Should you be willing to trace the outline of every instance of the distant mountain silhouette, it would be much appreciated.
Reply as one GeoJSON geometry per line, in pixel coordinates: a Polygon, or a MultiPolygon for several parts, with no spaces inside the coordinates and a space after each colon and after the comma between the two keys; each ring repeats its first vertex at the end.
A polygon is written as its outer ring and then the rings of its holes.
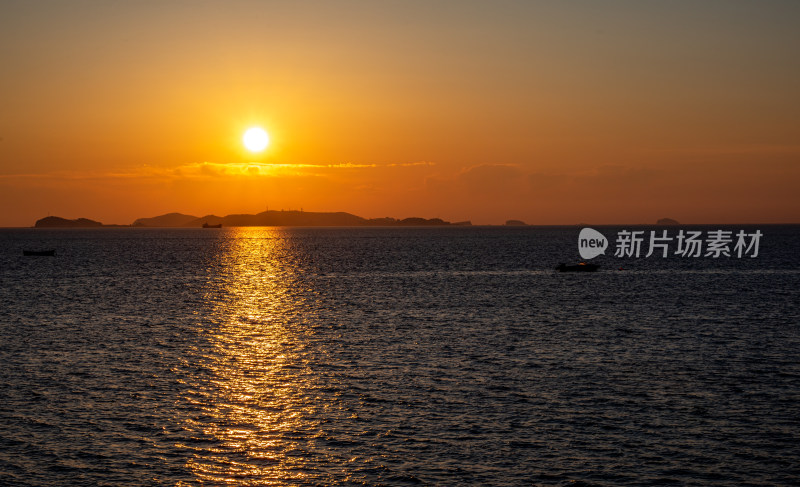
{"type": "MultiPolygon", "coordinates": [[[[345,212],[326,212],[280,211],[271,210],[255,214],[233,214],[222,217],[214,215],[207,215],[199,218],[195,216],[178,213],[170,213],[154,217],[137,219],[131,226],[136,227],[192,227],[199,228],[205,225],[212,226],[221,225],[225,227],[248,226],[427,226],[470,225],[470,222],[458,222],[453,224],[438,218],[429,219],[414,217],[399,220],[391,217],[367,219],[345,212]]],[[[47,217],[36,222],[36,227],[87,227],[118,226],[120,225],[107,225],[83,218],[76,220],[68,220],[57,217],[47,217]]]]}
{"type": "Polygon", "coordinates": [[[181,226],[199,227],[204,224],[213,225],[221,224],[225,227],[232,226],[400,226],[411,226],[450,225],[450,223],[437,218],[432,219],[416,218],[407,218],[399,221],[391,217],[371,219],[367,219],[345,212],[316,212],[294,211],[280,211],[270,210],[253,215],[249,214],[235,214],[222,217],[214,215],[208,215],[189,222],[181,226]]]}
{"type": "Polygon", "coordinates": [[[681,224],[677,221],[673,219],[669,218],[662,218],[658,220],[657,221],[657,225],[678,225],[681,224]]]}
{"type": "Polygon", "coordinates": [[[34,226],[38,228],[90,228],[103,227],[102,223],[84,218],[80,218],[72,220],[54,216],[49,216],[38,220],[37,220],[34,226]]]}
{"type": "Polygon", "coordinates": [[[266,211],[258,214],[234,214],[221,217],[214,215],[208,215],[186,223],[181,226],[199,227],[205,224],[213,225],[221,224],[225,227],[232,226],[360,226],[365,224],[366,220],[360,217],[345,212],[325,213],[294,211],[266,211]]]}

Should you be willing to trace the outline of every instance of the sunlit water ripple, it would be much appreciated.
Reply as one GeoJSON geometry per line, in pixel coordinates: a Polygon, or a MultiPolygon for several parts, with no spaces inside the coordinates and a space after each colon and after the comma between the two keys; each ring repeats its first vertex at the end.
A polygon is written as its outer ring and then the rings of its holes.
{"type": "Polygon", "coordinates": [[[553,274],[553,265],[575,254],[576,228],[190,229],[0,230],[0,482],[4,485],[413,485],[797,485],[800,480],[800,295],[800,227],[766,227],[758,259],[600,259],[605,271],[594,274],[553,274]],[[22,257],[22,248],[57,248],[57,257],[22,257]]]}

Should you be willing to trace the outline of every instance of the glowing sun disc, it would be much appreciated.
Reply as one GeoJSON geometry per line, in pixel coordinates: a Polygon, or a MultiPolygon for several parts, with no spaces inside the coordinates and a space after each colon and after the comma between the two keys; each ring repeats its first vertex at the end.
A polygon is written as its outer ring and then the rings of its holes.
{"type": "Polygon", "coordinates": [[[243,139],[244,146],[249,150],[253,152],[259,152],[265,149],[269,143],[269,136],[264,130],[258,127],[249,128],[244,134],[243,139]]]}

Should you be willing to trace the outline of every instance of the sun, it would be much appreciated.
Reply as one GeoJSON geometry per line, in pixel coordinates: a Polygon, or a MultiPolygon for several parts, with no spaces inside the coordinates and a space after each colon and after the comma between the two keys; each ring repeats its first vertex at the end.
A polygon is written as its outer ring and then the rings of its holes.
{"type": "Polygon", "coordinates": [[[266,131],[265,131],[259,127],[252,127],[245,132],[243,136],[243,144],[250,152],[261,152],[269,145],[269,136],[266,131]]]}

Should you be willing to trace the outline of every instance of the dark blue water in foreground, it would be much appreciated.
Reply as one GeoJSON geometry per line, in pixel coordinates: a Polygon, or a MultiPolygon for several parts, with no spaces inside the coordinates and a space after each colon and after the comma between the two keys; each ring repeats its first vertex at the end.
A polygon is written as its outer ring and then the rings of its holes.
{"type": "MultiPolygon", "coordinates": [[[[596,274],[553,274],[557,262],[577,260],[577,228],[158,229],[0,230],[0,485],[428,485],[799,485],[800,469],[800,226],[764,226],[758,258],[597,258],[604,268],[596,274]],[[56,248],[57,257],[22,257],[27,248],[56,248]]],[[[599,229],[611,238],[617,229],[599,229]]]]}

